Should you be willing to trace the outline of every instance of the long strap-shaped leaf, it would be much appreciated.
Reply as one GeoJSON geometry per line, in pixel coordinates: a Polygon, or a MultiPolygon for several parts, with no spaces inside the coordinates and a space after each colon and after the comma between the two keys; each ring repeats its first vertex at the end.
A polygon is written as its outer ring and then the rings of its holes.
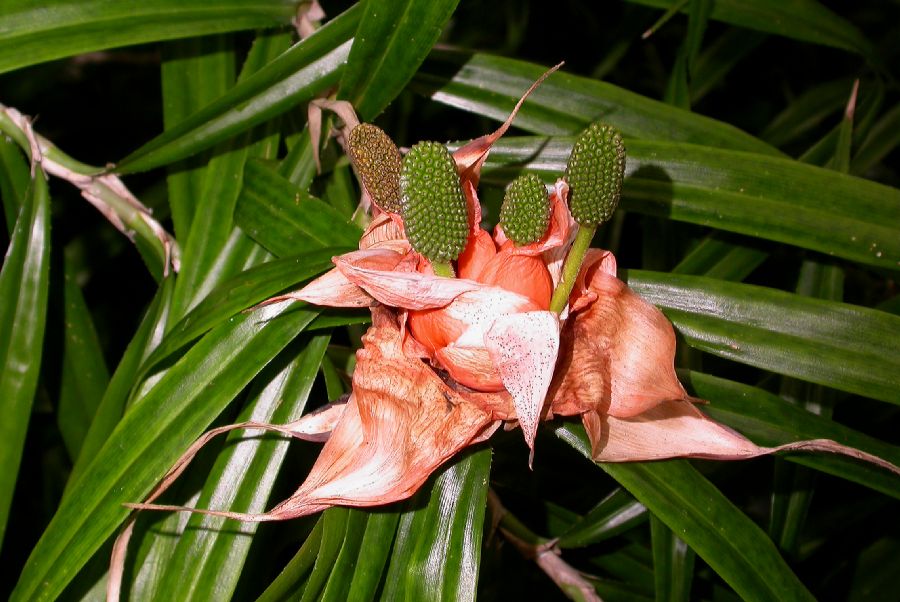
{"type": "MultiPolygon", "coordinates": [[[[900,190],[862,179],[786,159],[696,145],[642,140],[626,140],[628,168],[623,194],[623,209],[693,223],[790,244],[864,263],[897,270],[900,266],[900,190]]],[[[504,138],[494,146],[483,173],[483,180],[507,181],[522,169],[539,171],[554,179],[563,171],[573,143],[572,138],[504,138]]]]}
{"type": "Polygon", "coordinates": [[[159,344],[170,320],[169,310],[174,286],[174,275],[164,279],[146,310],[141,322],[123,354],[96,410],[88,431],[83,442],[80,454],[73,466],[66,488],[66,496],[86,468],[103,446],[124,413],[129,394],[138,376],[141,363],[159,344]]]}
{"type": "Polygon", "coordinates": [[[235,317],[211,331],[166,372],[165,376],[144,397],[134,404],[65,498],[31,555],[12,595],[13,600],[53,600],[129,513],[121,504],[142,499],[186,447],[193,441],[252,378],[315,317],[316,313],[280,304],[235,317]]]}
{"type": "Polygon", "coordinates": [[[122,172],[142,171],[170,163],[196,153],[313,98],[316,94],[337,82],[350,48],[350,41],[359,18],[362,4],[357,4],[341,14],[315,33],[297,44],[251,76],[240,82],[216,100],[138,149],[119,163],[118,170],[122,172]]]}
{"type": "Polygon", "coordinates": [[[76,460],[81,452],[82,446],[98,407],[109,384],[109,374],[104,360],[103,353],[91,314],[77,281],[76,266],[67,256],[64,261],[64,283],[63,287],[64,313],[64,338],[62,378],[58,403],[58,416],[57,423],[71,459],[76,460]]]}
{"type": "Polygon", "coordinates": [[[21,150],[15,142],[4,137],[0,141],[0,198],[2,202],[8,234],[12,234],[17,218],[19,210],[24,200],[30,180],[28,165],[21,150]]]}
{"type": "MultiPolygon", "coordinates": [[[[777,149],[729,124],[677,108],[608,83],[560,71],[551,76],[534,91],[517,116],[516,126],[534,134],[549,135],[576,134],[593,121],[602,120],[613,125],[626,136],[651,140],[679,141],[730,149],[778,155],[777,149]]],[[[428,96],[433,100],[471,112],[503,121],[523,91],[546,71],[546,67],[533,63],[485,54],[459,51],[434,50],[412,83],[413,89],[428,96]]]]}
{"type": "MultiPolygon", "coordinates": [[[[165,129],[174,126],[211,102],[230,88],[234,82],[235,49],[230,36],[220,35],[174,41],[162,46],[162,61],[160,67],[162,91],[163,124],[165,129]]],[[[174,232],[183,249],[188,243],[192,220],[199,211],[198,205],[202,197],[204,177],[207,172],[206,164],[211,158],[210,152],[190,162],[182,162],[169,167],[166,181],[168,193],[168,204],[171,212],[174,232]]]]}
{"type": "Polygon", "coordinates": [[[186,37],[288,24],[296,13],[295,2],[280,0],[146,0],[141,2],[98,0],[54,0],[37,3],[30,0],[5,0],[0,9],[0,72],[77,54],[122,46],[186,37]]]}
{"type": "MultiPolygon", "coordinates": [[[[279,139],[270,133],[274,125],[269,124],[246,131],[212,150],[213,157],[203,169],[191,174],[196,193],[187,204],[194,213],[189,231],[179,238],[183,252],[183,263],[175,289],[173,300],[173,313],[179,318],[209,293],[212,288],[226,278],[240,272],[257,246],[244,233],[235,230],[233,221],[234,205],[242,186],[243,165],[249,157],[272,158],[279,139]]],[[[287,33],[274,35],[260,35],[254,42],[245,61],[238,81],[244,80],[287,49],[291,39],[287,33]]],[[[180,173],[169,173],[170,205],[173,205],[173,183],[180,173]]],[[[176,91],[168,89],[164,100],[184,101],[176,91]]],[[[209,91],[197,91],[189,99],[195,102],[201,100],[209,91]]],[[[215,80],[208,87],[216,90],[215,80]]],[[[219,69],[233,72],[233,63],[229,69],[219,69]]]]}
{"type": "Polygon", "coordinates": [[[900,331],[900,317],[876,310],[840,303],[808,298],[772,289],[699,277],[633,271],[629,273],[629,284],[649,301],[661,307],[690,344],[711,353],[779,373],[900,405],[900,392],[895,385],[900,370],[900,342],[895,334],[900,331]]]}
{"type": "Polygon", "coordinates": [[[393,551],[385,579],[384,599],[431,600],[474,600],[477,589],[484,516],[491,462],[491,449],[483,449],[467,453],[442,470],[431,486],[425,486],[409,504],[413,508],[401,516],[393,551]],[[424,507],[419,507],[423,500],[428,500],[424,507]]]}
{"type": "Polygon", "coordinates": [[[0,520],[0,546],[3,539],[27,430],[41,362],[47,308],[50,248],[50,218],[48,189],[44,174],[39,166],[35,166],[30,190],[20,211],[0,275],[0,418],[0,520]]]}
{"type": "MultiPolygon", "coordinates": [[[[668,461],[618,464],[603,463],[600,467],[618,481],[692,548],[745,600],[781,602],[793,600],[814,600],[812,596],[781,557],[774,545],[758,526],[732,504],[721,492],[686,461],[668,461]]],[[[566,425],[555,428],[556,435],[587,457],[591,455],[590,446],[581,426],[566,425]]]]}
{"type": "Polygon", "coordinates": [[[396,0],[392,2],[378,3],[378,7],[367,10],[361,20],[341,83],[340,97],[352,103],[361,119],[370,120],[383,110],[399,93],[413,75],[438,38],[446,22],[454,11],[459,0],[396,0]]]}
{"type": "MultiPolygon", "coordinates": [[[[223,518],[194,514],[189,519],[171,557],[167,562],[157,589],[170,599],[222,599],[230,597],[238,581],[257,526],[252,523],[235,528],[223,518]]],[[[270,437],[261,437],[259,433],[249,430],[232,433],[224,450],[210,471],[198,502],[199,507],[219,506],[243,512],[263,512],[287,452],[289,440],[270,437]]],[[[238,417],[239,421],[252,421],[286,423],[298,419],[303,412],[330,336],[320,335],[312,338],[304,336],[286,349],[285,353],[303,349],[297,357],[281,370],[268,369],[262,374],[272,377],[257,387],[252,400],[238,417]]]]}
{"type": "MultiPolygon", "coordinates": [[[[871,44],[856,27],[815,0],[753,0],[749,2],[745,0],[715,0],[710,18],[742,27],[780,35],[795,39],[841,48],[871,56],[872,52],[871,44]]],[[[634,3],[663,8],[668,8],[676,3],[676,0],[627,0],[634,3]]]]}

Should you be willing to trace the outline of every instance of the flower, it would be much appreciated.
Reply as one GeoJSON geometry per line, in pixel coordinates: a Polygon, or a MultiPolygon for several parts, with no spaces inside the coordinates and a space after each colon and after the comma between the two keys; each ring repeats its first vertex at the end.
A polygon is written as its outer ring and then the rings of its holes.
{"type": "Polygon", "coordinates": [[[311,472],[293,495],[265,514],[246,514],[139,503],[133,508],[183,510],[253,521],[279,520],[310,514],[335,505],[372,506],[398,501],[412,495],[439,466],[467,446],[487,440],[501,425],[520,426],[533,456],[538,423],[559,416],[580,416],[590,439],[594,460],[615,462],[684,457],[739,459],[786,450],[815,450],[851,455],[900,474],[900,469],[883,460],[829,440],[802,441],[772,448],[761,447],[703,415],[679,382],[674,369],[675,337],[673,327],[659,310],[635,293],[618,277],[615,257],[610,252],[591,248],[584,257],[567,303],[559,314],[550,310],[552,292],[564,277],[564,262],[578,230],[568,210],[569,187],[565,180],[556,181],[550,194],[550,225],[543,238],[522,246],[513,245],[499,226],[492,235],[481,228],[481,210],[476,191],[481,167],[491,146],[507,129],[519,105],[501,128],[462,147],[453,154],[469,213],[469,236],[456,262],[457,278],[437,276],[431,263],[412,248],[404,233],[402,216],[373,208],[373,220],[361,238],[359,250],[333,258],[335,268],[299,290],[269,301],[300,300],[319,305],[372,308],[372,324],[358,353],[350,398],[288,425],[243,424],[220,428],[195,443],[152,494],[151,503],[211,436],[232,428],[269,428],[301,438],[316,439],[330,432],[311,472]]]}

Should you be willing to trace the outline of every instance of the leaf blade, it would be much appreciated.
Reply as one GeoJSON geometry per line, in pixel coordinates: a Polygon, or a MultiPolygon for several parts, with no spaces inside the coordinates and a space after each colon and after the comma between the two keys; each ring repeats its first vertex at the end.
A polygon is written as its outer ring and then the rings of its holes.
{"type": "Polygon", "coordinates": [[[139,3],[88,0],[73,2],[64,0],[36,3],[25,0],[7,0],[0,9],[0,41],[0,73],[72,55],[129,45],[186,37],[289,24],[295,13],[293,3],[280,0],[149,0],[139,3]]]}
{"type": "Polygon", "coordinates": [[[382,598],[473,600],[476,592],[479,565],[481,536],[486,503],[491,457],[489,448],[465,452],[431,480],[432,486],[423,487],[409,503],[411,509],[402,514],[385,581],[382,598]],[[427,501],[423,507],[417,500],[427,501]]]}
{"type": "Polygon", "coordinates": [[[764,287],[732,283],[701,277],[631,271],[628,276],[629,284],[647,300],[661,307],[692,345],[714,354],[782,374],[893,403],[900,403],[900,395],[895,386],[896,374],[900,373],[900,353],[891,353],[900,343],[890,333],[900,332],[900,318],[884,312],[847,304],[808,298],[764,287]]]}
{"type": "MultiPolygon", "coordinates": [[[[158,590],[171,599],[221,599],[231,597],[241,574],[247,554],[258,525],[254,523],[242,524],[236,529],[226,526],[226,518],[192,514],[171,558],[158,590]]],[[[230,434],[226,446],[209,473],[196,505],[203,508],[215,507],[239,512],[260,513],[264,511],[277,475],[286,457],[289,441],[282,437],[260,437],[259,433],[249,430],[230,434]]],[[[237,422],[249,420],[282,424],[298,419],[304,411],[317,372],[331,335],[319,335],[302,341],[304,347],[297,357],[264,384],[257,387],[258,392],[238,417],[237,422]]]]}
{"type": "Polygon", "coordinates": [[[164,165],[194,154],[311,99],[318,93],[337,82],[349,51],[353,32],[363,5],[358,3],[331,21],[311,36],[296,44],[273,61],[212,102],[133,152],[118,163],[117,171],[121,173],[143,171],[164,165]]]}
{"type": "Polygon", "coordinates": [[[287,303],[263,309],[254,316],[241,315],[215,329],[184,355],[140,401],[134,404],[63,501],[32,553],[12,594],[14,600],[55,598],[129,513],[121,504],[141,499],[181,454],[184,448],[197,437],[253,376],[314,318],[315,312],[289,309],[287,303]]]}
{"type": "Polygon", "coordinates": [[[93,320],[80,288],[76,281],[76,268],[68,257],[64,261],[64,326],[63,373],[58,405],[57,422],[70,456],[73,461],[79,456],[83,443],[109,382],[109,375],[93,320]]]}
{"type": "MultiPolygon", "coordinates": [[[[743,27],[805,41],[841,48],[869,56],[873,54],[871,44],[853,25],[814,0],[791,0],[787,2],[776,0],[756,0],[752,2],[745,2],[741,0],[717,0],[713,5],[709,18],[743,27]]],[[[666,8],[673,4],[673,0],[627,0],[633,3],[662,8],[666,8]]]]}
{"type": "MultiPolygon", "coordinates": [[[[900,268],[900,190],[869,181],[791,160],[755,154],[679,143],[626,139],[628,158],[622,204],[626,210],[688,222],[807,248],[871,265],[892,269],[900,268]]],[[[483,171],[483,180],[505,183],[523,170],[535,171],[552,180],[563,173],[572,142],[571,138],[523,138],[503,138],[495,144],[483,171]]]]}
{"type": "Polygon", "coordinates": [[[238,199],[235,214],[235,221],[247,234],[274,254],[280,256],[290,255],[307,250],[329,247],[355,247],[362,233],[358,226],[332,206],[314,197],[259,161],[248,161],[245,167],[244,186],[238,199]]]}
{"type": "Polygon", "coordinates": [[[438,38],[445,24],[454,11],[459,0],[401,0],[382,4],[378,10],[368,10],[361,19],[341,82],[340,96],[352,104],[362,120],[372,120],[396,97],[416,71],[438,38]]]}
{"type": "MultiPolygon", "coordinates": [[[[743,598],[755,600],[814,600],[812,596],[787,565],[774,546],[758,526],[739,510],[711,483],[684,460],[615,464],[607,463],[598,465],[619,482],[671,529],[676,532],[743,598]]],[[[555,428],[556,435],[587,457],[590,458],[590,445],[581,426],[566,425],[555,428]]]]}
{"type": "Polygon", "coordinates": [[[0,412],[3,418],[0,422],[0,461],[5,468],[0,475],[0,545],[2,545],[26,435],[42,357],[49,284],[50,244],[50,219],[49,194],[44,174],[39,166],[35,166],[30,190],[20,211],[0,273],[0,296],[4,301],[0,306],[0,412]]]}
{"type": "MultiPolygon", "coordinates": [[[[613,125],[627,137],[655,140],[677,141],[766,154],[779,155],[780,151],[731,125],[677,108],[607,83],[559,71],[550,76],[529,97],[516,117],[515,126],[535,134],[554,136],[577,133],[593,121],[602,120],[613,125]]],[[[411,88],[435,101],[503,122],[519,98],[546,69],[538,64],[485,54],[443,50],[435,50],[414,79],[411,88]]]]}

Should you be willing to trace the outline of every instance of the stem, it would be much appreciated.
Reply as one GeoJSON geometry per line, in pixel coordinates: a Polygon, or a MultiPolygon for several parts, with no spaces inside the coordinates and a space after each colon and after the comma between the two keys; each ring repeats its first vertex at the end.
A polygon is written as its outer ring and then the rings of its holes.
{"type": "Polygon", "coordinates": [[[432,262],[432,267],[435,275],[443,277],[454,278],[456,277],[455,272],[453,268],[451,263],[447,262],[432,262]]]}
{"type": "Polygon", "coordinates": [[[566,307],[582,263],[596,230],[597,225],[579,225],[575,239],[563,265],[560,281],[552,296],[549,309],[558,314],[566,307]]]}
{"type": "MultiPolygon", "coordinates": [[[[87,176],[92,176],[103,173],[104,169],[79,162],[58,149],[55,145],[39,135],[35,135],[36,140],[40,143],[42,158],[57,164],[75,174],[87,176]]],[[[30,160],[34,161],[39,158],[31,157],[32,148],[27,134],[18,121],[8,113],[9,107],[0,104],[0,133],[7,135],[22,148],[24,152],[28,153],[30,160]]]]}
{"type": "Polygon", "coordinates": [[[543,546],[549,543],[553,540],[540,536],[532,531],[505,508],[496,492],[492,488],[488,490],[488,497],[487,504],[496,521],[497,526],[501,527],[505,532],[514,536],[521,541],[535,547],[543,546]]]}
{"type": "Polygon", "coordinates": [[[489,489],[487,503],[494,520],[502,535],[526,558],[532,559],[561,590],[569,599],[587,602],[601,602],[593,586],[580,572],[563,560],[555,539],[547,539],[536,534],[510,513],[506,509],[493,489],[489,489]]]}
{"type": "Polygon", "coordinates": [[[45,138],[33,132],[30,120],[13,108],[0,104],[0,135],[8,135],[29,155],[32,162],[40,162],[46,173],[68,181],[81,190],[82,196],[92,204],[118,229],[135,243],[156,278],[167,275],[170,265],[178,272],[181,254],[176,242],[151,215],[151,211],[132,194],[115,174],[105,173],[104,169],[81,163],[66,154],[45,138]]]}

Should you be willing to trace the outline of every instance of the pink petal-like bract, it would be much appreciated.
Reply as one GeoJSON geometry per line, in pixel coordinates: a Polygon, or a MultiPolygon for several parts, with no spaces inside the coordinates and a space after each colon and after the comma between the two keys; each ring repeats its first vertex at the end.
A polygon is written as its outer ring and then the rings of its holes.
{"type": "Polygon", "coordinates": [[[304,515],[335,505],[362,506],[381,505],[409,497],[423,484],[435,469],[462,449],[492,433],[500,425],[491,412],[442,381],[426,364],[403,354],[400,329],[394,313],[383,307],[373,309],[373,325],[364,338],[364,346],[357,354],[358,359],[353,378],[353,393],[340,419],[307,478],[294,495],[271,510],[268,514],[282,518],[304,515]]]}
{"type": "Polygon", "coordinates": [[[549,387],[553,377],[559,345],[559,323],[555,313],[544,311],[536,311],[509,315],[495,321],[487,334],[487,348],[506,388],[513,398],[517,416],[528,446],[533,450],[538,426],[549,387]]]}
{"type": "Polygon", "coordinates": [[[667,400],[680,400],[689,398],[675,375],[673,362],[676,343],[672,326],[660,311],[636,294],[624,283],[603,269],[595,269],[589,284],[589,292],[595,301],[570,316],[562,330],[557,377],[551,390],[553,397],[551,409],[554,414],[575,415],[590,412],[619,417],[629,417],[642,413],[667,400]]]}
{"type": "Polygon", "coordinates": [[[896,474],[900,474],[900,468],[874,455],[825,439],[806,440],[772,447],[758,446],[744,436],[709,418],[688,401],[678,400],[663,402],[642,414],[629,418],[618,418],[594,413],[584,414],[583,419],[592,446],[592,456],[596,461],[623,462],[657,460],[678,457],[688,457],[723,460],[747,459],[782,451],[810,451],[840,454],[877,465],[896,474]]]}

